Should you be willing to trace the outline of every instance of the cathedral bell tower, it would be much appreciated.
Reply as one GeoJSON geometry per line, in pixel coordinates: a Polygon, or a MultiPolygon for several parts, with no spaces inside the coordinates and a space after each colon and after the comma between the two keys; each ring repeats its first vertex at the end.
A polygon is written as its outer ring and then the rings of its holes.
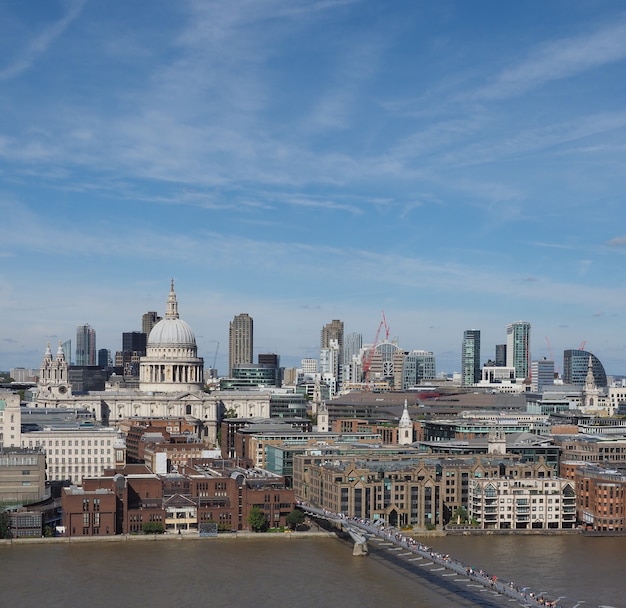
{"type": "Polygon", "coordinates": [[[69,366],[62,348],[62,343],[60,342],[55,358],[53,359],[49,342],[40,368],[38,383],[38,397],[44,400],[49,399],[65,399],[71,396],[71,387],[68,380],[69,376],[68,370],[69,366]]]}

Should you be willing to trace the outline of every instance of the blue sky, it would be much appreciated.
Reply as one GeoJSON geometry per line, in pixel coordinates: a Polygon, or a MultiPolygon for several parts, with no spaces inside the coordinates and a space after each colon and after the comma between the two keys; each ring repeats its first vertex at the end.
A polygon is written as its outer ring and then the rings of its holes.
{"type": "Polygon", "coordinates": [[[236,313],[247,312],[255,319],[255,353],[277,351],[286,367],[318,353],[321,326],[336,318],[371,342],[383,312],[401,348],[433,350],[439,371],[458,371],[463,330],[482,329],[482,361],[492,357],[510,321],[530,321],[532,358],[553,355],[560,370],[563,349],[585,346],[603,361],[608,373],[626,374],[626,210],[626,8],[623,2],[554,0],[550,2],[314,0],[144,1],[118,2],[35,0],[0,3],[0,368],[39,366],[46,344],[75,337],[76,325],[88,323],[97,330],[97,348],[121,349],[121,332],[140,330],[141,314],[152,309],[163,314],[171,277],[175,280],[181,315],[195,330],[200,353],[210,365],[216,352],[219,371],[226,371],[228,323],[236,313]]]}

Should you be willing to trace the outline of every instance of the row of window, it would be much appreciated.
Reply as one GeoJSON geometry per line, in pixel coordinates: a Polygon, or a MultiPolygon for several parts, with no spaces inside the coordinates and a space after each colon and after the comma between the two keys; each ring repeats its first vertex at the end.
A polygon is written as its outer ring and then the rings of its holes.
{"type": "MultiPolygon", "coordinates": [[[[67,452],[68,455],[86,455],[85,454],[91,455],[92,451],[91,448],[87,448],[85,452],[85,448],[81,448],[79,453],[79,449],[73,449],[75,450],[68,449],[67,452]]],[[[66,450],[63,448],[56,448],[54,451],[50,450],[45,453],[57,456],[66,454],[66,450]]],[[[107,449],[106,452],[104,448],[100,448],[100,454],[103,455],[111,452],[107,449]]],[[[93,450],[94,455],[98,454],[98,449],[93,450]]]]}
{"type": "MultiPolygon", "coordinates": [[[[45,439],[41,441],[37,440],[35,442],[35,446],[50,447],[66,446],[66,439],[51,439],[45,440],[45,439]]],[[[80,446],[92,446],[92,439],[73,439],[75,440],[67,439],[67,446],[79,446],[79,440],[80,442],[80,446]]],[[[111,446],[111,439],[99,439],[101,440],[93,439],[93,446],[111,446]]],[[[29,447],[33,447],[33,442],[32,439],[29,443],[29,447]]]]}
{"type": "MultiPolygon", "coordinates": [[[[93,461],[94,464],[98,464],[98,462],[103,465],[112,463],[112,459],[105,457],[101,457],[98,461],[98,458],[94,456],[93,461]]],[[[86,462],[87,465],[92,464],[92,457],[87,457],[86,461],[75,456],[74,460],[74,464],[77,464],[86,462]]],[[[58,458],[54,463],[50,463],[52,469],[55,463],[58,467],[59,463],[64,466],[66,463],[65,457],[61,457],[60,460],[58,458]]],[[[67,460],[67,464],[72,464],[72,459],[70,456],[67,460]]]]}

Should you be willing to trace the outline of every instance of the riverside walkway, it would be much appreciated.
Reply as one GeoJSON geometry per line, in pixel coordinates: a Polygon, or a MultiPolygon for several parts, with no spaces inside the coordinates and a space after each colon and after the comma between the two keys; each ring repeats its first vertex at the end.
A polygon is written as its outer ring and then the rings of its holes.
{"type": "Polygon", "coordinates": [[[542,606],[549,608],[578,608],[583,605],[591,606],[582,601],[574,601],[569,598],[552,596],[546,591],[534,591],[531,587],[518,585],[511,581],[505,581],[493,574],[478,570],[455,559],[449,555],[437,552],[402,531],[388,525],[382,520],[353,519],[321,509],[300,503],[299,508],[313,517],[326,520],[349,534],[355,542],[354,555],[368,555],[368,548],[362,546],[357,550],[357,544],[364,542],[376,542],[378,546],[416,566],[440,575],[448,580],[483,590],[491,595],[492,600],[488,605],[518,605],[527,608],[535,608],[542,606]]]}

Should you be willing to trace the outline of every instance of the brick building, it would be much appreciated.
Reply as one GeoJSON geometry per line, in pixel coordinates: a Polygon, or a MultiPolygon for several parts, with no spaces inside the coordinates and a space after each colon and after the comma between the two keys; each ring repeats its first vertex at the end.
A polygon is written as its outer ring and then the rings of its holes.
{"type": "MultiPolygon", "coordinates": [[[[115,507],[112,519],[116,534],[141,533],[145,524],[160,524],[166,532],[200,531],[204,524],[217,524],[220,530],[248,530],[247,518],[253,506],[261,509],[270,526],[277,527],[286,525],[286,516],[295,508],[294,491],[287,488],[284,477],[261,470],[239,466],[233,461],[217,459],[195,459],[182,466],[177,473],[155,474],[142,465],[131,465],[102,477],[85,480],[82,490],[91,499],[96,492],[112,498],[115,507]]],[[[80,492],[67,491],[64,496],[63,508],[67,535],[103,534],[101,525],[98,532],[82,529],[81,521],[86,521],[84,506],[75,496],[80,497],[80,492]]]]}
{"type": "Polygon", "coordinates": [[[112,535],[116,533],[117,502],[115,493],[111,490],[98,488],[92,490],[76,486],[69,486],[62,489],[63,525],[67,536],[101,536],[112,535]]]}
{"type": "Polygon", "coordinates": [[[602,531],[626,531],[626,467],[607,469],[593,464],[568,462],[563,465],[569,474],[573,474],[576,486],[577,516],[580,523],[593,530],[602,531]]]}

